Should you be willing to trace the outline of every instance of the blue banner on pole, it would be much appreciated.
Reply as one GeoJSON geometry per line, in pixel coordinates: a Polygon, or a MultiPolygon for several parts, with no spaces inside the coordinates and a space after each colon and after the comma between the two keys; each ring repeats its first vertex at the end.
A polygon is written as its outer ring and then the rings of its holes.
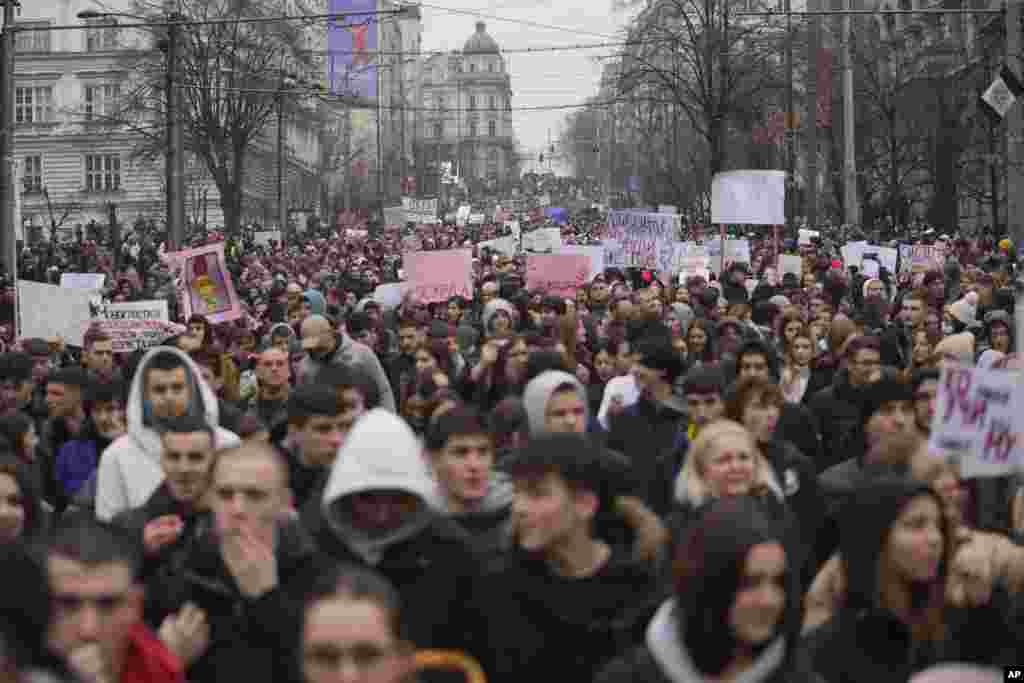
{"type": "Polygon", "coordinates": [[[372,99],[377,97],[378,29],[376,0],[331,0],[329,13],[345,15],[332,17],[328,25],[327,80],[331,94],[372,99]]]}

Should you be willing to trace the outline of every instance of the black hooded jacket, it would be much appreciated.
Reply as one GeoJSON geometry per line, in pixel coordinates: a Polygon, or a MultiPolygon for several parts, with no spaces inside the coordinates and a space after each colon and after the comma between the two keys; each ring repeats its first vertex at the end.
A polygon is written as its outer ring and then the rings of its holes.
{"type": "MultiPolygon", "coordinates": [[[[939,637],[914,639],[909,626],[879,604],[879,560],[886,539],[905,506],[917,497],[930,497],[941,508],[941,499],[925,485],[903,479],[883,478],[860,487],[843,513],[841,529],[841,550],[847,583],[844,605],[831,620],[809,634],[808,643],[815,669],[828,683],[903,683],[916,672],[942,662],[960,662],[995,666],[1011,664],[1021,651],[1024,643],[996,604],[966,609],[943,608],[941,612],[944,628],[939,637]]],[[[939,594],[931,599],[944,602],[943,588],[952,552],[947,542],[945,558],[940,565],[939,575],[931,586],[921,586],[921,602],[926,602],[929,588],[939,594]]],[[[949,533],[944,531],[944,538],[949,541],[949,533]]]]}

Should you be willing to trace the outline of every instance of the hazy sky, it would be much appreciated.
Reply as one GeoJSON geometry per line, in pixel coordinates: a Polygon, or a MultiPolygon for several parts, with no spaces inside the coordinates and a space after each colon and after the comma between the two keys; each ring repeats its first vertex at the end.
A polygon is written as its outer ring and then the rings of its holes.
{"type": "MultiPolygon", "coordinates": [[[[423,50],[459,50],[473,33],[478,20],[486,22],[488,33],[506,50],[622,41],[621,29],[628,23],[629,13],[612,11],[611,0],[426,0],[423,8],[423,50]],[[543,28],[533,24],[543,24],[559,28],[543,28]]],[[[513,93],[512,107],[547,107],[580,103],[597,92],[603,61],[594,58],[614,54],[620,47],[505,54],[513,93]]],[[[535,165],[538,154],[546,148],[549,132],[553,141],[571,109],[533,111],[513,111],[513,120],[520,143],[535,165]]]]}

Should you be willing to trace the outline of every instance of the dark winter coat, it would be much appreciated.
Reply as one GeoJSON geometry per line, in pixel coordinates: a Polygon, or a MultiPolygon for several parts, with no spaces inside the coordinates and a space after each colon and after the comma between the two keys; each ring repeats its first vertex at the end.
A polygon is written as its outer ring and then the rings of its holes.
{"type": "Polygon", "coordinates": [[[488,575],[481,585],[483,592],[475,599],[487,622],[478,650],[491,683],[518,683],[522,681],[588,681],[610,659],[640,643],[649,620],[663,596],[660,586],[647,566],[635,562],[629,554],[614,549],[607,564],[591,578],[567,578],[554,575],[544,560],[521,551],[511,554],[500,569],[488,575]]]}
{"type": "Polygon", "coordinates": [[[195,683],[217,683],[230,680],[248,683],[278,683],[300,679],[297,669],[302,619],[303,594],[312,584],[321,564],[310,539],[297,523],[290,523],[280,528],[276,553],[279,578],[278,587],[255,599],[243,595],[223,561],[214,534],[206,534],[188,555],[180,572],[164,579],[156,589],[154,614],[158,622],[190,601],[205,611],[210,628],[210,645],[206,652],[188,671],[188,679],[195,683]]]}
{"type": "Polygon", "coordinates": [[[850,457],[855,451],[861,426],[861,414],[864,391],[850,385],[847,370],[841,370],[832,385],[818,392],[810,399],[809,406],[821,437],[823,457],[817,468],[821,471],[850,457]]]}
{"type": "Polygon", "coordinates": [[[612,419],[606,445],[610,449],[622,454],[628,459],[630,489],[656,513],[664,517],[672,508],[672,489],[676,474],[680,471],[688,446],[686,413],[679,407],[650,401],[642,397],[637,402],[612,419]]]}

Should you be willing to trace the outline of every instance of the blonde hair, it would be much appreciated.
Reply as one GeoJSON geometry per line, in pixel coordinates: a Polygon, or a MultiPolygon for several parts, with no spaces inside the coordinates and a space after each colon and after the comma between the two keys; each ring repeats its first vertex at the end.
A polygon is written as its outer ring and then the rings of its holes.
{"type": "Polygon", "coordinates": [[[757,447],[756,441],[746,428],[739,423],[731,420],[721,419],[706,425],[691,446],[684,465],[675,482],[675,496],[677,501],[698,506],[709,500],[713,495],[709,486],[704,477],[705,467],[718,443],[724,438],[734,436],[747,440],[755,459],[754,489],[767,490],[780,500],[785,497],[774,470],[757,447]]]}

